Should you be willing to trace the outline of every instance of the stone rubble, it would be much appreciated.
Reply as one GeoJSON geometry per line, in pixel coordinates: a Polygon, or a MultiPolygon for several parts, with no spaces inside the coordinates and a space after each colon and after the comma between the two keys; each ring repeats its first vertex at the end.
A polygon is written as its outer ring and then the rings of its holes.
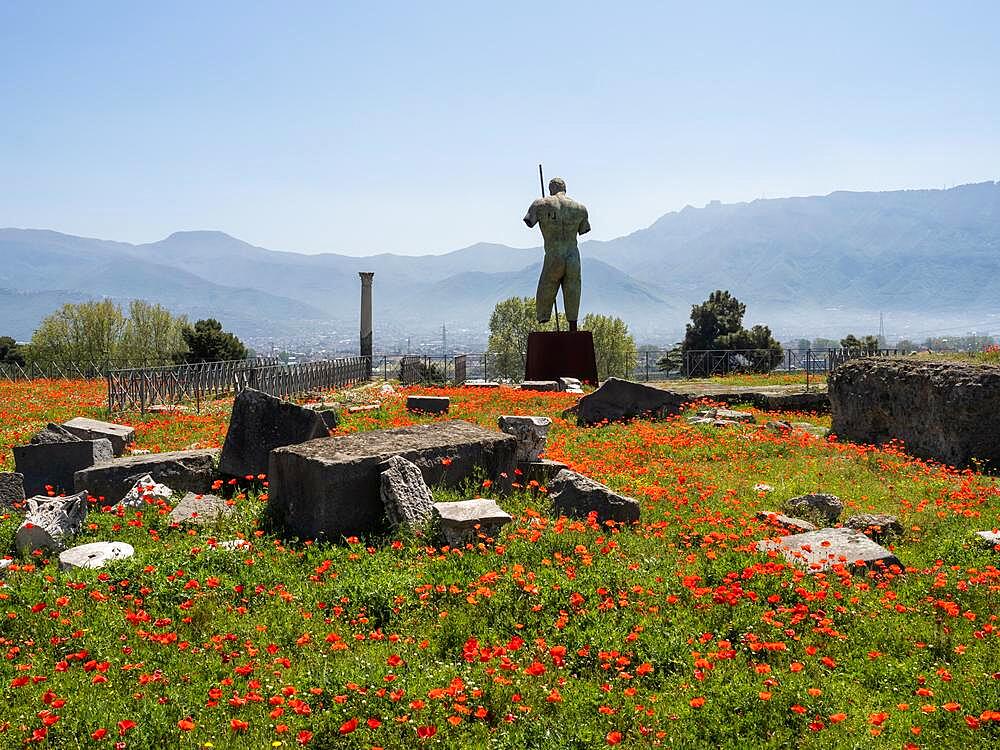
{"type": "Polygon", "coordinates": [[[786,510],[791,513],[797,513],[809,515],[815,515],[821,518],[828,524],[836,524],[844,508],[843,502],[835,495],[824,493],[812,493],[788,499],[785,504],[786,510]]]}
{"type": "Polygon", "coordinates": [[[200,494],[188,492],[171,511],[168,516],[169,520],[173,523],[188,523],[198,526],[210,525],[234,512],[234,508],[223,498],[210,494],[200,494]]]}
{"type": "Polygon", "coordinates": [[[397,455],[389,458],[381,465],[380,484],[380,495],[390,526],[394,528],[415,528],[426,524],[433,514],[433,497],[423,478],[419,468],[411,462],[397,455]]]}
{"type": "Polygon", "coordinates": [[[864,533],[875,541],[879,541],[892,537],[901,536],[904,530],[896,516],[885,514],[859,514],[851,517],[844,521],[843,526],[864,533]]]}
{"type": "Polygon", "coordinates": [[[530,462],[538,460],[545,447],[549,429],[552,423],[550,418],[541,416],[525,416],[506,415],[498,417],[498,425],[501,431],[515,437],[517,441],[516,462],[530,462]]]}
{"type": "Polygon", "coordinates": [[[19,503],[25,499],[24,482],[24,478],[22,474],[15,472],[0,472],[0,508],[12,506],[15,503],[19,503]]]}
{"type": "Polygon", "coordinates": [[[807,532],[816,530],[816,526],[805,520],[792,517],[771,511],[759,511],[756,517],[760,520],[764,521],[785,532],[785,534],[793,534],[807,532]]]}
{"type": "Polygon", "coordinates": [[[57,552],[65,548],[65,542],[80,530],[87,515],[88,507],[87,491],[83,491],[75,495],[67,497],[58,497],[36,496],[26,500],[27,511],[24,520],[15,534],[15,547],[20,555],[27,555],[36,549],[57,552]]]}
{"type": "Polygon", "coordinates": [[[894,553],[873,541],[860,532],[845,528],[825,528],[814,531],[782,537],[778,540],[763,540],[758,543],[758,549],[763,552],[779,551],[788,562],[800,566],[810,573],[816,573],[840,567],[850,570],[865,568],[888,572],[894,565],[902,571],[902,565],[894,553]]]}
{"type": "Polygon", "coordinates": [[[548,485],[547,490],[553,504],[555,514],[578,518],[586,518],[591,512],[596,513],[597,520],[602,523],[609,520],[625,523],[637,522],[640,517],[640,506],[637,500],[617,493],[601,483],[565,468],[560,471],[548,485]]]}
{"type": "Polygon", "coordinates": [[[59,568],[64,571],[75,568],[94,569],[103,567],[109,562],[128,558],[134,555],[135,550],[132,545],[122,542],[108,542],[100,541],[76,546],[65,550],[59,554],[59,568]]]}
{"type": "Polygon", "coordinates": [[[512,521],[512,517],[500,508],[493,499],[475,498],[469,500],[453,502],[439,502],[433,504],[433,512],[439,535],[444,543],[452,547],[463,547],[467,544],[478,544],[481,536],[494,540],[498,537],[502,527],[512,521]]]}
{"type": "Polygon", "coordinates": [[[120,504],[127,508],[142,508],[149,502],[158,500],[163,501],[171,500],[174,491],[165,485],[158,483],[147,473],[139,479],[122,499],[120,504]]]}

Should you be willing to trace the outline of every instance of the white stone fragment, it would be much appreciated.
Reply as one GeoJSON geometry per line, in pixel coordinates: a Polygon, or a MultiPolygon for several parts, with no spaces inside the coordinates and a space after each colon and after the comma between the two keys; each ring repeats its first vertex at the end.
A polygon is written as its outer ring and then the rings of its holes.
{"type": "Polygon", "coordinates": [[[148,502],[169,500],[173,495],[173,491],[165,485],[155,482],[151,475],[147,474],[138,480],[121,501],[122,505],[129,508],[141,508],[148,502]]]}
{"type": "Polygon", "coordinates": [[[59,556],[59,566],[62,571],[74,568],[86,568],[91,569],[102,568],[106,564],[111,561],[129,558],[134,555],[134,549],[129,543],[117,542],[97,542],[76,546],[61,552],[59,556]]]}

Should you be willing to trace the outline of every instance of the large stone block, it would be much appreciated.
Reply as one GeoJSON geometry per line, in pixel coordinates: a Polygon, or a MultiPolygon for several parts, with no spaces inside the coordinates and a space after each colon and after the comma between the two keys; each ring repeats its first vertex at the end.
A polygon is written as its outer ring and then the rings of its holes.
{"type": "Polygon", "coordinates": [[[810,574],[841,567],[847,570],[867,568],[888,572],[893,565],[902,570],[902,565],[893,553],[870,539],[861,532],[845,528],[825,528],[814,531],[782,537],[778,540],[763,540],[758,543],[758,550],[766,552],[774,549],[782,554],[786,560],[803,568],[810,574]]]}
{"type": "Polygon", "coordinates": [[[23,475],[25,493],[30,496],[46,494],[46,485],[52,486],[56,492],[74,490],[74,476],[77,471],[114,458],[112,446],[109,440],[102,438],[94,440],[79,440],[75,439],[71,442],[41,442],[33,445],[15,446],[13,451],[17,472],[23,475]]]}
{"type": "Polygon", "coordinates": [[[832,431],[839,439],[865,443],[881,444],[891,440],[901,440],[910,454],[956,466],[965,466],[978,459],[994,467],[1000,466],[1000,421],[995,417],[1000,411],[1000,367],[949,362],[929,362],[921,360],[870,358],[847,363],[835,369],[828,380],[832,412],[832,431]]]}
{"type": "Polygon", "coordinates": [[[0,507],[5,506],[9,506],[14,503],[23,501],[25,498],[24,483],[24,478],[22,474],[14,472],[0,472],[0,507]]]}
{"type": "Polygon", "coordinates": [[[391,430],[379,430],[319,439],[274,450],[270,462],[270,509],[273,521],[291,537],[335,539],[355,534],[366,534],[384,530],[384,507],[380,497],[382,463],[396,454],[416,465],[428,485],[456,486],[471,478],[498,479],[501,473],[513,475],[516,441],[513,437],[462,421],[445,421],[391,430]]]}
{"type": "Polygon", "coordinates": [[[269,452],[275,448],[304,442],[328,435],[330,428],[320,412],[297,405],[253,389],[247,389],[238,394],[234,400],[231,418],[220,460],[220,473],[235,477],[256,476],[268,471],[269,452]]]}
{"type": "Polygon", "coordinates": [[[121,456],[127,447],[135,441],[135,431],[133,427],[82,417],[77,417],[62,424],[62,428],[81,439],[91,439],[106,438],[111,442],[113,450],[115,456],[121,456]]]}
{"type": "Polygon", "coordinates": [[[548,485],[548,493],[552,501],[554,510],[557,514],[580,518],[585,518],[594,511],[599,522],[611,520],[626,523],[638,521],[640,517],[640,506],[637,500],[617,493],[597,481],[564,468],[548,485]]]}
{"type": "Polygon", "coordinates": [[[77,472],[74,479],[77,492],[87,490],[93,497],[104,498],[107,504],[116,504],[144,475],[149,475],[155,482],[167,485],[175,491],[186,491],[198,493],[208,492],[215,478],[215,461],[219,453],[216,448],[131,456],[112,459],[77,472]]]}
{"type": "Polygon", "coordinates": [[[609,378],[600,388],[582,397],[575,408],[579,425],[586,426],[597,424],[603,421],[613,422],[639,417],[649,417],[658,418],[680,413],[683,405],[691,397],[654,387],[616,378],[609,378]]]}
{"type": "Polygon", "coordinates": [[[415,411],[435,414],[448,412],[450,407],[450,397],[422,395],[411,395],[407,397],[406,407],[408,411],[415,411]]]}

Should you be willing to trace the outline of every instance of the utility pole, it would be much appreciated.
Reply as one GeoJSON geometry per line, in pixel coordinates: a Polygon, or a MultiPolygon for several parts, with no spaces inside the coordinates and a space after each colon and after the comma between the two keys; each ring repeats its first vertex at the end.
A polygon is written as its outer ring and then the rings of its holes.
{"type": "Polygon", "coordinates": [[[447,345],[447,339],[446,324],[442,323],[442,355],[446,358],[448,354],[447,345]]]}

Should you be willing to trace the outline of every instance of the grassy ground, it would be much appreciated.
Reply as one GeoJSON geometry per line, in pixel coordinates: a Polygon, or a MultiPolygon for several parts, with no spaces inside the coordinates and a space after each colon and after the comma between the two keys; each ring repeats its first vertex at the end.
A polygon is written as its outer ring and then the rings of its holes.
{"type": "MultiPolygon", "coordinates": [[[[548,517],[545,493],[527,487],[500,502],[516,517],[495,545],[439,550],[418,534],[329,545],[289,543],[262,533],[257,523],[268,502],[266,485],[236,498],[233,518],[197,533],[167,524],[163,507],[121,513],[94,508],[77,542],[114,538],[134,544],[137,556],[101,571],[60,572],[45,556],[21,562],[0,588],[0,748],[36,742],[45,747],[315,747],[460,748],[726,747],[730,748],[995,747],[1000,737],[1000,576],[997,553],[972,545],[969,532],[1000,525],[996,481],[909,459],[898,450],[876,450],[748,426],[717,430],[673,420],[579,429],[559,417],[572,395],[444,389],[454,400],[451,416],[493,426],[499,413],[547,414],[556,420],[546,454],[641,500],[643,521],[630,529],[548,517]],[[769,533],[753,515],[803,491],[840,494],[851,513],[872,510],[898,514],[908,531],[893,547],[907,570],[879,578],[805,574],[753,549],[769,533]],[[249,539],[253,547],[233,554],[217,547],[218,540],[249,539]]],[[[4,448],[43,422],[99,407],[99,385],[4,386],[0,426],[4,448]]],[[[176,448],[219,441],[225,427],[225,405],[203,418],[176,415],[139,424],[143,447],[176,448]]],[[[407,414],[401,394],[384,398],[381,410],[347,415],[342,432],[430,421],[407,414]]],[[[0,522],[0,548],[9,549],[18,520],[13,513],[0,522]]],[[[439,500],[492,493],[479,485],[439,500]]],[[[828,423],[810,415],[780,415],[785,419],[828,423]]]]}

